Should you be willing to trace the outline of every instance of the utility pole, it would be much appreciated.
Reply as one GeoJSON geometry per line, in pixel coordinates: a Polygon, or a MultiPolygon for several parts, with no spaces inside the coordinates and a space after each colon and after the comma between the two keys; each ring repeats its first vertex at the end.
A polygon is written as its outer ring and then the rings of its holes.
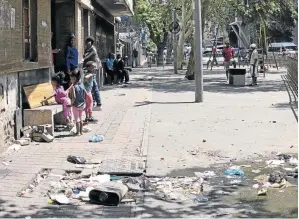
{"type": "Polygon", "coordinates": [[[174,62],[173,60],[174,68],[174,74],[178,74],[177,57],[177,38],[176,34],[174,30],[178,27],[176,27],[177,18],[176,14],[176,10],[174,7],[173,12],[173,17],[172,15],[173,25],[173,52],[174,62]]]}
{"type": "Polygon", "coordinates": [[[195,9],[194,13],[195,17],[195,54],[194,52],[195,58],[195,102],[203,102],[203,75],[202,54],[202,30],[201,9],[201,0],[195,0],[195,9]]]}

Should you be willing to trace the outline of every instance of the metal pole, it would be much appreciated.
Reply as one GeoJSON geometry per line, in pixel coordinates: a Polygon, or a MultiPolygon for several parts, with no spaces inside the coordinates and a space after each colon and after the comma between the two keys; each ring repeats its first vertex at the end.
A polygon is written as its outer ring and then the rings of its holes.
{"type": "Polygon", "coordinates": [[[195,9],[194,13],[195,17],[195,54],[195,102],[203,102],[203,74],[202,55],[202,30],[201,11],[201,0],[195,0],[195,9]]]}
{"type": "MultiPolygon", "coordinates": [[[[174,67],[174,74],[178,74],[177,57],[177,37],[175,33],[173,33],[173,51],[174,63],[173,61],[174,67]]],[[[175,25],[177,19],[176,18],[176,9],[173,9],[173,19],[172,17],[173,23],[173,31],[174,31],[176,26],[175,25]]]]}

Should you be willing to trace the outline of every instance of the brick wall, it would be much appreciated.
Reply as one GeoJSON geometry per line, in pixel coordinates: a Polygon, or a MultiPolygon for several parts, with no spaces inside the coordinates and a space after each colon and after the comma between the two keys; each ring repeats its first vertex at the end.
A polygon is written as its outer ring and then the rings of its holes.
{"type": "Polygon", "coordinates": [[[0,0],[0,7],[4,8],[4,13],[0,13],[0,75],[6,73],[33,69],[49,67],[51,64],[51,34],[50,36],[51,29],[51,25],[50,0],[37,0],[37,9],[38,13],[37,18],[37,42],[38,58],[38,62],[32,62],[24,61],[23,26],[23,19],[22,0],[0,0]]]}

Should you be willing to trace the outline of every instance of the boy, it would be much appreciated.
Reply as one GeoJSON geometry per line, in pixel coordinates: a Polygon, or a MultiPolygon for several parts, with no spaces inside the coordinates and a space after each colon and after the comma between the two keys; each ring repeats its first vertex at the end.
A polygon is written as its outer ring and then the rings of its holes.
{"type": "Polygon", "coordinates": [[[86,114],[86,122],[95,122],[98,120],[96,120],[92,117],[93,99],[92,95],[93,83],[93,75],[95,71],[96,67],[96,63],[92,61],[90,61],[86,63],[86,70],[84,73],[84,85],[86,92],[86,106],[85,110],[86,114]]]}

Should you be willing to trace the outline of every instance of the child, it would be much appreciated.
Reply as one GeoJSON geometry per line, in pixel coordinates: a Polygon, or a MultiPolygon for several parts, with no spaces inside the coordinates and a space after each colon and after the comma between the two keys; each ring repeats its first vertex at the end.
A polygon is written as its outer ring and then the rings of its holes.
{"type": "Polygon", "coordinates": [[[86,110],[85,108],[86,115],[86,122],[95,122],[97,121],[93,118],[92,117],[93,99],[92,95],[93,81],[93,74],[96,68],[96,63],[92,61],[88,61],[86,64],[86,70],[84,73],[84,85],[86,92],[86,110]]]}
{"type": "Polygon", "coordinates": [[[73,126],[72,119],[72,114],[71,109],[69,106],[71,103],[71,101],[68,96],[68,91],[69,90],[65,91],[62,85],[62,81],[58,74],[54,76],[52,78],[52,83],[51,81],[54,90],[54,94],[51,96],[47,98],[45,97],[43,101],[41,102],[43,106],[43,104],[47,104],[47,101],[53,97],[55,97],[55,101],[59,104],[62,104],[63,106],[63,113],[64,117],[66,120],[67,125],[72,127],[73,126]]]}
{"type": "Polygon", "coordinates": [[[72,73],[71,76],[72,87],[70,89],[71,101],[71,105],[73,109],[74,118],[76,123],[76,131],[77,129],[76,135],[82,135],[83,133],[82,128],[83,130],[83,124],[82,115],[86,105],[86,100],[85,102],[86,96],[86,92],[81,82],[80,81],[81,75],[80,71],[76,74],[77,73],[72,73]]]}

